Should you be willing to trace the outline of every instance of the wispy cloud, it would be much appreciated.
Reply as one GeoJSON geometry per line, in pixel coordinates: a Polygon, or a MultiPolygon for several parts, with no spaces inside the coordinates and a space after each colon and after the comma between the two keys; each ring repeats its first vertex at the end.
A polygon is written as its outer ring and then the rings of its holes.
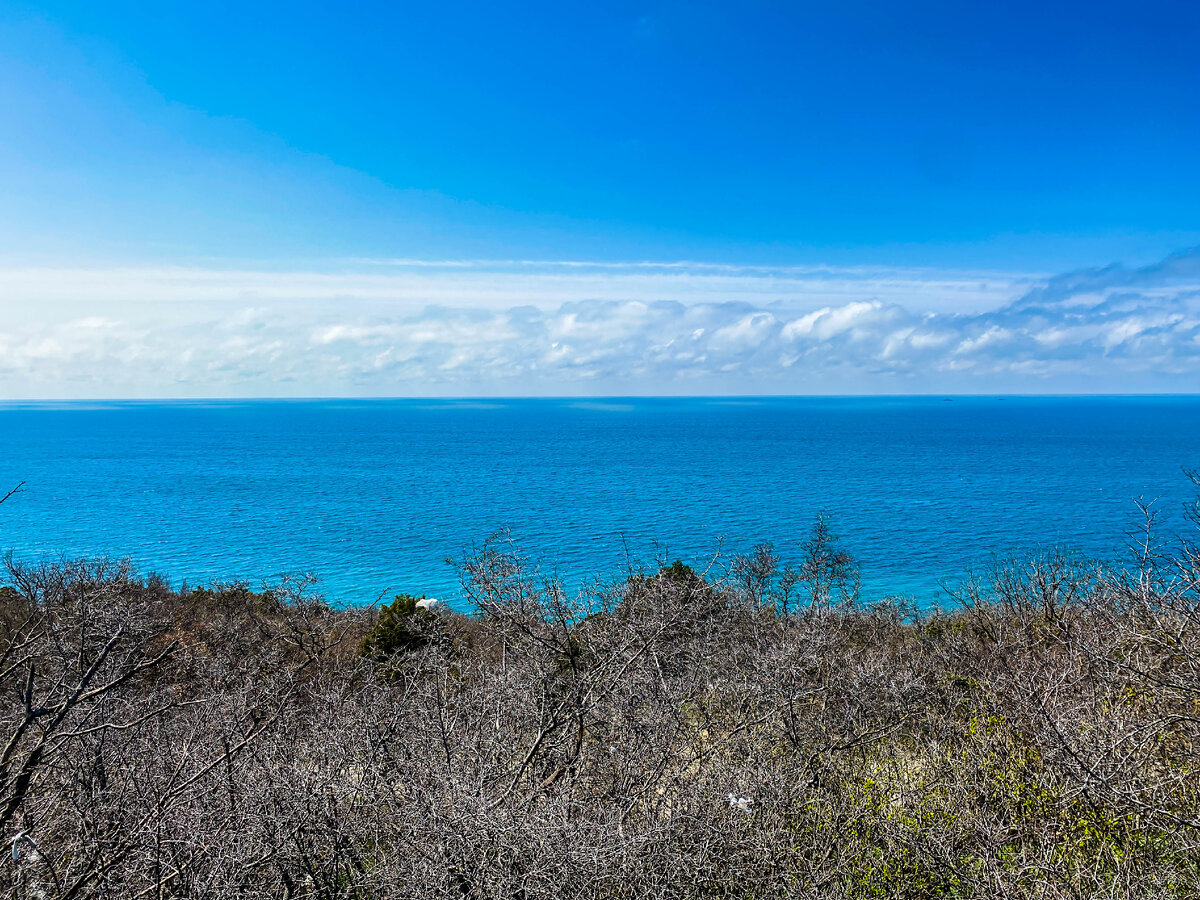
{"type": "Polygon", "coordinates": [[[339,272],[236,272],[194,269],[69,271],[9,270],[0,274],[8,316],[0,326],[0,391],[9,396],[393,395],[1132,390],[1196,390],[1200,375],[1200,251],[1189,251],[1143,268],[1110,267],[1040,279],[907,270],[756,269],[678,264],[419,263],[400,261],[339,272]]]}
{"type": "Polygon", "coordinates": [[[507,308],[521,304],[549,308],[575,300],[672,300],[684,303],[738,299],[763,305],[828,302],[867,296],[928,308],[964,310],[990,307],[1014,296],[1038,276],[984,271],[942,271],[916,268],[740,266],[693,262],[615,262],[503,260],[354,260],[307,269],[191,267],[127,268],[0,268],[0,302],[26,305],[50,303],[222,303],[256,301],[383,301],[395,309],[413,309],[432,304],[461,307],[507,308]]]}

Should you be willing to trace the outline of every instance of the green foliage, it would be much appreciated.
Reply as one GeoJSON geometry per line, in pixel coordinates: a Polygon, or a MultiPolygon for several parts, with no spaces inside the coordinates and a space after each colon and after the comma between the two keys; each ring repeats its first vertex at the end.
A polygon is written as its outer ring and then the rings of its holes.
{"type": "Polygon", "coordinates": [[[692,567],[677,559],[671,565],[662,567],[656,577],[686,587],[693,587],[702,582],[702,580],[692,567]]]}
{"type": "Polygon", "coordinates": [[[380,609],[378,619],[363,642],[362,655],[377,660],[383,660],[419,649],[429,642],[428,624],[431,614],[417,607],[417,602],[425,598],[404,593],[395,596],[394,601],[380,609]]]}

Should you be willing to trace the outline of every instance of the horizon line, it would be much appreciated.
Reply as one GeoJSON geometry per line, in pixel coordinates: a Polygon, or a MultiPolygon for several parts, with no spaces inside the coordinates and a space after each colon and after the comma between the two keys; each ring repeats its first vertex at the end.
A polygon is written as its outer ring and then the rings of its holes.
{"type": "Polygon", "coordinates": [[[22,404],[120,403],[135,404],[176,403],[180,404],[221,402],[228,403],[283,402],[292,403],[337,401],[372,402],[429,402],[524,401],[703,400],[870,399],[988,398],[1007,399],[1099,398],[1110,397],[1133,398],[1200,397],[1200,391],[1063,391],[1041,392],[945,392],[875,393],[843,393],[660,394],[502,395],[388,395],[230,396],[180,397],[82,397],[0,398],[0,407],[22,404]]]}

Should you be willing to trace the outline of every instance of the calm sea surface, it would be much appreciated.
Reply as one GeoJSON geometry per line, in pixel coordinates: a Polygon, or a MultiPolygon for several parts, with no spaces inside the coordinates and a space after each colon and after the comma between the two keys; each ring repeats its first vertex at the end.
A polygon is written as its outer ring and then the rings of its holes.
{"type": "Polygon", "coordinates": [[[659,552],[697,564],[771,540],[787,557],[819,511],[827,511],[846,548],[859,558],[868,596],[901,593],[934,600],[940,580],[988,563],[994,553],[1058,545],[1111,558],[1120,554],[1136,516],[1135,497],[1158,498],[1166,533],[1185,529],[1181,509],[1192,490],[1180,470],[1200,466],[1200,396],[1142,398],[649,399],[592,401],[310,401],[0,405],[0,488],[24,479],[27,489],[0,507],[0,546],[28,559],[57,554],[129,556],[141,570],[194,584],[220,579],[262,580],[283,573],[315,572],[330,599],[363,603],[400,590],[452,598],[459,592],[456,570],[446,562],[505,527],[523,550],[577,584],[588,575],[617,575],[626,567],[626,550],[649,567],[659,552]]]}

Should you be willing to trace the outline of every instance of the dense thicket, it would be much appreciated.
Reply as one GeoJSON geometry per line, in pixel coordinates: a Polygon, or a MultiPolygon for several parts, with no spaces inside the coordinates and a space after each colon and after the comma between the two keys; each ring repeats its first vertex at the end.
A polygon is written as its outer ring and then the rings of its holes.
{"type": "Polygon", "coordinates": [[[990,576],[961,585],[951,612],[919,612],[899,603],[858,603],[852,563],[820,525],[788,569],[767,546],[717,572],[676,565],[569,595],[555,580],[535,577],[504,542],[488,543],[463,563],[464,586],[478,614],[430,613],[405,596],[386,611],[330,608],[299,581],[256,594],[239,587],[179,592],[108,563],[11,566],[0,604],[0,888],[15,897],[575,897],[1188,897],[1200,894],[1200,552],[1187,544],[1164,556],[1147,540],[1135,566],[1118,572],[1055,554],[997,566],[990,576]]]}

